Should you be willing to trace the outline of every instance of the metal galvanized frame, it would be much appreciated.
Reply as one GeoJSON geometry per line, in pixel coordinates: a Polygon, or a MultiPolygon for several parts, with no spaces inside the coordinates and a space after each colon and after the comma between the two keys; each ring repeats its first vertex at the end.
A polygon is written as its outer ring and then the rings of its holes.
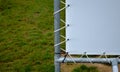
{"type": "MultiPolygon", "coordinates": [[[[55,53],[54,59],[55,61],[54,60],[55,68],[55,72],[60,72],[60,64],[61,63],[57,62],[57,59],[61,58],[60,57],[60,45],[59,45],[55,46],[55,47],[54,51],[55,49],[54,53],[55,53]]],[[[56,30],[60,28],[60,13],[58,12],[58,13],[54,15],[54,30],[56,30]]],[[[60,43],[60,32],[58,30],[56,33],[55,31],[54,38],[54,44],[56,44],[60,43]]],[[[54,0],[54,12],[58,11],[60,9],[60,0],[54,0]]]]}
{"type": "MultiPolygon", "coordinates": [[[[54,51],[55,52],[54,59],[55,68],[55,72],[60,72],[60,65],[63,61],[64,59],[64,62],[74,62],[75,61],[77,63],[90,63],[90,61],[93,63],[111,63],[113,71],[114,72],[118,72],[118,63],[120,63],[120,59],[118,58],[106,58],[108,59],[104,58],[88,58],[90,59],[86,58],[71,58],[73,59],[66,57],[67,58],[61,57],[60,50],[60,45],[57,45],[55,44],[59,44],[60,42],[60,31],[56,31],[57,30],[60,29],[60,13],[59,12],[55,14],[54,15],[54,29],[56,32],[55,31],[54,37],[55,35],[54,40],[55,45],[56,45],[54,48],[55,48],[54,51]]],[[[59,10],[60,10],[60,0],[54,0],[54,12],[55,12],[59,10]]]]}

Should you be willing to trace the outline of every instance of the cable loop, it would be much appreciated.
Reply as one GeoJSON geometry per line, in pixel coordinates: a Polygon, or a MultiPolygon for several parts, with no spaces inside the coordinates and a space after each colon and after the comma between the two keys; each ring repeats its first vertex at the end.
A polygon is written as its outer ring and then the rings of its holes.
{"type": "MultiPolygon", "coordinates": [[[[74,63],[77,63],[75,61],[70,54],[63,49],[61,48],[62,51],[66,52],[67,56],[69,56],[74,63]]],[[[62,62],[65,61],[66,57],[66,54],[65,57],[62,62]]]]}
{"type": "Polygon", "coordinates": [[[58,46],[70,40],[71,39],[67,39],[59,43],[54,45],[54,46],[58,46]]]}
{"type": "Polygon", "coordinates": [[[93,64],[92,60],[91,60],[87,54],[87,52],[85,52],[81,55],[80,59],[81,58],[85,55],[89,61],[89,62],[93,64]]]}
{"type": "Polygon", "coordinates": [[[55,47],[60,45],[66,42],[68,40],[65,40],[59,43],[54,45],[55,47]]]}
{"type": "Polygon", "coordinates": [[[64,26],[54,31],[55,32],[57,32],[68,27],[69,27],[69,23],[67,26],[64,26]]]}
{"type": "Polygon", "coordinates": [[[70,6],[71,5],[68,5],[60,9],[59,10],[54,12],[54,15],[60,12],[70,6]]]}
{"type": "Polygon", "coordinates": [[[68,53],[67,51],[62,62],[63,63],[64,63],[66,58],[68,54],[68,53]]]}
{"type": "Polygon", "coordinates": [[[61,30],[66,28],[68,26],[64,26],[54,31],[55,32],[57,32],[61,30]]]}
{"type": "Polygon", "coordinates": [[[103,53],[99,58],[103,57],[104,56],[106,60],[110,63],[110,61],[109,61],[107,56],[105,52],[103,52],[103,53]]]}

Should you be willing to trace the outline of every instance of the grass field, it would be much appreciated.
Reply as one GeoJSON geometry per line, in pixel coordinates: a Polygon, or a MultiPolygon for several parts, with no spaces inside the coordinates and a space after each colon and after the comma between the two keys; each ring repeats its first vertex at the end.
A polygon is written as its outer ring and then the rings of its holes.
{"type": "Polygon", "coordinates": [[[53,35],[53,0],[0,0],[0,72],[54,72],[53,58],[54,54],[53,55],[54,47],[53,49],[54,44],[53,37],[54,33],[53,35]]]}
{"type": "MultiPolygon", "coordinates": [[[[55,0],[0,0],[0,72],[54,72],[54,37],[53,10],[53,1],[55,0]]],[[[61,67],[61,72],[71,72],[76,69],[78,70],[78,68],[82,65],[80,64],[62,64],[61,67]]],[[[87,67],[87,69],[90,69],[91,66],[98,67],[96,68],[100,71],[98,72],[110,72],[112,71],[110,66],[99,64],[85,64],[87,67]]],[[[65,17],[64,12],[65,11],[61,12],[61,18],[64,19],[65,17]]],[[[62,30],[61,34],[63,35],[65,34],[65,30],[62,30]]],[[[64,44],[60,46],[63,48],[64,48],[65,45],[64,44]]],[[[65,25],[61,23],[61,27],[65,25]]],[[[63,7],[63,5],[60,6],[63,7]]],[[[120,64],[119,67],[120,69],[120,64]]]]}

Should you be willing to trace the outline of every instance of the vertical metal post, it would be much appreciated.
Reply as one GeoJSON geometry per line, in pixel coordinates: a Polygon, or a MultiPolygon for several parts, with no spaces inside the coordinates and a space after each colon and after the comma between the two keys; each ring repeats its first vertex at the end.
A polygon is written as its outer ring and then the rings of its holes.
{"type": "Polygon", "coordinates": [[[119,72],[118,69],[118,60],[117,59],[113,59],[112,62],[112,68],[113,72],[119,72]]]}
{"type": "MultiPolygon", "coordinates": [[[[54,59],[55,68],[55,72],[60,72],[60,63],[58,62],[57,61],[58,58],[60,58],[60,45],[54,47],[55,49],[54,48],[55,52],[54,59]]],[[[60,28],[60,13],[58,13],[54,15],[54,30],[56,30],[60,28]]],[[[55,43],[53,44],[57,44],[60,43],[60,32],[58,31],[56,32],[55,33],[54,37],[55,35],[54,40],[55,43]]],[[[54,0],[54,12],[58,11],[60,8],[60,0],[54,0]]]]}

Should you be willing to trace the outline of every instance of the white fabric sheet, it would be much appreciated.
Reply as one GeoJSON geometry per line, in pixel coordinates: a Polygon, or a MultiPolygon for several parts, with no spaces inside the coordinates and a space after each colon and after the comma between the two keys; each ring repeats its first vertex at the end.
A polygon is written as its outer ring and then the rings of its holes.
{"type": "Polygon", "coordinates": [[[66,42],[66,51],[70,53],[68,54],[84,54],[82,53],[87,52],[88,55],[100,55],[105,52],[108,55],[120,55],[120,0],[66,0],[66,5],[70,4],[70,7],[66,8],[66,25],[69,24],[70,26],[66,28],[66,39],[70,39],[70,40],[66,42]]]}

